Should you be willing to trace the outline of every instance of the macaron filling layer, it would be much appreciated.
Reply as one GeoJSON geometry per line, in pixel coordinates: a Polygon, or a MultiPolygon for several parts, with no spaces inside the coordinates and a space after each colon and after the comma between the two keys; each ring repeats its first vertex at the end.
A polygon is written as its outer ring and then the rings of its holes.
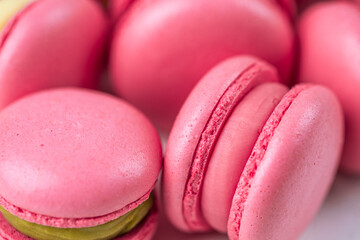
{"type": "Polygon", "coordinates": [[[150,197],[136,208],[114,220],[94,227],[76,228],[59,228],[32,223],[13,215],[0,206],[0,211],[8,222],[16,229],[20,232],[36,240],[52,240],[56,239],[63,240],[109,240],[129,232],[142,222],[142,221],[149,213],[153,205],[154,200],[152,193],[150,197]]]}
{"type": "Polygon", "coordinates": [[[33,0],[3,0],[1,1],[0,2],[0,31],[1,31],[10,19],[14,16],[30,2],[33,0]]]}

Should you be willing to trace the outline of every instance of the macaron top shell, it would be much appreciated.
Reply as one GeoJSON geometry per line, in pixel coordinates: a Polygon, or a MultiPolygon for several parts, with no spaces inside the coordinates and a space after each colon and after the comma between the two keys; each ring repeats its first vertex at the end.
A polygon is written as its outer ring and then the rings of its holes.
{"type": "Polygon", "coordinates": [[[341,169],[346,172],[356,174],[360,174],[360,99],[359,95],[360,83],[360,70],[359,66],[360,58],[360,5],[356,3],[343,1],[336,1],[317,4],[309,8],[300,19],[298,28],[301,47],[301,57],[299,73],[299,81],[325,85],[334,91],[341,103],[345,114],[346,129],[344,150],[343,157],[341,164],[341,169]]]}
{"type": "Polygon", "coordinates": [[[213,147],[217,134],[223,126],[224,122],[229,116],[231,111],[247,92],[257,85],[264,82],[275,82],[279,81],[276,71],[269,65],[255,58],[243,56],[230,59],[220,64],[206,75],[202,81],[201,80],[189,96],[178,116],[170,135],[166,150],[164,163],[163,182],[164,205],[167,215],[172,223],[179,228],[186,231],[203,230],[208,230],[209,227],[201,215],[199,200],[201,185],[198,178],[189,182],[190,176],[201,177],[206,166],[206,156],[213,147]],[[209,120],[212,115],[214,119],[223,119],[220,123],[210,127],[209,120]],[[206,145],[200,146],[201,138],[208,138],[212,141],[205,141],[206,145]],[[183,207],[184,197],[191,197],[187,199],[186,207],[183,207]],[[192,162],[196,157],[199,161],[198,166],[192,162]],[[185,188],[190,182],[191,193],[185,188]],[[184,214],[188,214],[188,220],[185,220],[184,214]],[[196,152],[202,153],[197,157],[196,152]],[[226,101],[220,103],[221,99],[226,101]],[[214,114],[216,108],[218,112],[214,114]],[[223,97],[227,93],[227,97],[223,97]]]}
{"type": "Polygon", "coordinates": [[[96,87],[102,66],[102,57],[108,29],[108,22],[105,14],[96,1],[84,0],[37,0],[31,2],[13,17],[9,21],[0,33],[0,109],[17,99],[32,92],[53,87],[68,86],[96,87]]]}
{"type": "Polygon", "coordinates": [[[144,115],[126,103],[109,95],[88,90],[72,89],[60,89],[41,92],[21,99],[1,112],[0,119],[0,195],[5,208],[12,213],[24,219],[46,225],[61,227],[75,224],[79,227],[100,224],[91,219],[111,214],[117,212],[110,218],[114,219],[129,211],[145,200],[152,189],[161,168],[161,148],[159,138],[154,128],[144,115]],[[21,211],[17,211],[13,206],[19,207],[21,211]]]}
{"type": "Polygon", "coordinates": [[[228,224],[228,234],[231,240],[246,239],[297,239],[314,216],[325,196],[335,175],[343,143],[343,120],[341,106],[333,93],[324,87],[301,85],[294,88],[287,93],[276,108],[265,125],[258,139],[241,176],[233,201],[228,224]]]}
{"type": "Polygon", "coordinates": [[[110,65],[112,80],[117,93],[146,113],[156,125],[164,129],[170,129],[177,114],[188,94],[205,73],[221,61],[238,54],[251,54],[259,57],[271,63],[279,70],[284,82],[287,82],[292,68],[294,47],[293,34],[289,20],[280,7],[272,2],[259,0],[247,1],[230,0],[226,1],[210,0],[157,0],[153,1],[139,0],[131,7],[126,15],[117,25],[113,41],[110,65]]]}

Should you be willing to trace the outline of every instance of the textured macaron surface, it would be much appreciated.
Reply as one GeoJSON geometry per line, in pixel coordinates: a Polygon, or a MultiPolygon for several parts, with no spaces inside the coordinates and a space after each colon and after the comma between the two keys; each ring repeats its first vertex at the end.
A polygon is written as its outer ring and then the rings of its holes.
{"type": "Polygon", "coordinates": [[[26,220],[41,224],[62,227],[70,226],[79,220],[80,227],[100,224],[96,218],[115,212],[119,213],[104,220],[109,221],[129,211],[145,200],[152,189],[161,168],[161,148],[158,136],[152,125],[144,115],[128,104],[109,95],[88,90],[72,89],[67,88],[41,92],[21,99],[1,112],[0,118],[0,196],[4,207],[13,214],[26,220]],[[91,218],[95,218],[92,224],[91,218]]]}
{"type": "Polygon", "coordinates": [[[346,134],[343,157],[341,164],[342,170],[352,173],[360,174],[360,100],[359,94],[360,84],[360,70],[359,66],[360,58],[360,5],[352,2],[338,1],[340,2],[330,2],[317,4],[307,10],[300,20],[298,28],[301,47],[300,73],[299,82],[310,82],[325,85],[334,91],[339,98],[345,112],[346,134]]]}
{"type": "Polygon", "coordinates": [[[230,0],[226,1],[210,0],[158,0],[154,1],[140,0],[135,2],[116,27],[111,56],[111,73],[114,86],[118,93],[143,111],[158,125],[165,128],[170,128],[183,102],[192,89],[205,73],[221,61],[229,57],[239,54],[251,54],[261,58],[273,64],[279,71],[284,81],[287,81],[292,68],[294,44],[293,39],[293,34],[289,20],[280,7],[272,2],[260,0],[246,1],[230,0]]]}
{"type": "Polygon", "coordinates": [[[292,89],[285,95],[272,114],[265,125],[256,143],[252,153],[245,167],[233,199],[228,225],[228,234],[231,240],[246,239],[285,239],[297,239],[316,213],[328,190],[335,175],[343,144],[343,119],[341,107],[337,99],[333,93],[324,87],[301,85],[292,89]]]}
{"type": "Polygon", "coordinates": [[[192,92],[185,103],[180,112],[170,135],[165,155],[163,178],[163,192],[165,203],[165,210],[169,218],[177,227],[186,231],[202,230],[206,230],[210,228],[201,214],[200,201],[202,184],[208,161],[217,139],[222,128],[232,111],[242,98],[253,88],[260,83],[269,82],[277,82],[279,79],[274,68],[263,62],[253,57],[242,56],[229,59],[220,64],[206,75],[199,83],[192,92]]]}
{"type": "Polygon", "coordinates": [[[108,25],[105,13],[95,1],[85,0],[37,0],[31,2],[9,20],[0,34],[0,109],[17,99],[29,93],[36,91],[53,87],[68,86],[96,87],[102,64],[102,58],[108,25]]]}

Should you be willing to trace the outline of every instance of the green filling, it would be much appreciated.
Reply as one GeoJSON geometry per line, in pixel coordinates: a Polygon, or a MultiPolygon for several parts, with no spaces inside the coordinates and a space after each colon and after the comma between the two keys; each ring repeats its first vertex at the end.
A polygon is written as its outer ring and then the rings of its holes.
{"type": "Polygon", "coordinates": [[[29,222],[15,216],[6,211],[3,207],[0,206],[0,211],[8,222],[17,230],[30,237],[37,240],[109,240],[126,233],[135,228],[146,216],[150,210],[153,204],[153,196],[150,195],[149,199],[144,202],[136,208],[122,216],[112,221],[98,226],[82,228],[59,228],[41,225],[29,222]]]}

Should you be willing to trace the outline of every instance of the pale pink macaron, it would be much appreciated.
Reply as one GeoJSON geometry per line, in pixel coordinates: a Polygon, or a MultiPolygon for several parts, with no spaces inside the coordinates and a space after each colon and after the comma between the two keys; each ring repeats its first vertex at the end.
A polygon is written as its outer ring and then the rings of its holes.
{"type": "Polygon", "coordinates": [[[275,69],[266,63],[252,57],[243,56],[226,60],[215,67],[201,80],[188,97],[178,116],[170,135],[165,155],[162,187],[165,211],[169,219],[177,228],[189,232],[215,230],[228,233],[230,239],[272,239],[283,240],[296,239],[307,226],[316,213],[325,197],[335,174],[343,143],[343,119],[340,105],[334,94],[324,87],[313,85],[299,85],[290,90],[280,83],[275,69]]]}
{"type": "Polygon", "coordinates": [[[17,99],[29,93],[44,89],[63,86],[96,87],[102,70],[108,27],[108,19],[99,4],[92,0],[33,0],[26,5],[10,19],[0,33],[0,109],[17,99]]]}
{"type": "Polygon", "coordinates": [[[345,141],[343,158],[341,164],[342,171],[360,175],[360,98],[359,94],[360,88],[360,70],[359,66],[360,58],[360,5],[355,2],[333,2],[317,4],[304,13],[300,20],[298,28],[300,38],[301,50],[301,56],[299,76],[299,81],[321,84],[326,86],[333,90],[339,98],[345,113],[345,141]]]}
{"type": "MultiPolygon", "coordinates": [[[[0,205],[12,214],[26,221],[42,225],[63,228],[80,228],[97,226],[118,218],[146,201],[152,191],[162,165],[162,153],[158,134],[148,119],[132,106],[112,96],[90,90],[60,88],[32,94],[17,101],[2,111],[0,117],[0,205]]],[[[139,225],[129,233],[115,239],[151,239],[157,224],[157,210],[155,204],[152,209],[139,225]]],[[[9,225],[0,214],[0,236],[7,240],[29,239],[9,225]]]]}
{"type": "Polygon", "coordinates": [[[230,0],[226,1],[212,0],[136,0],[116,26],[111,49],[110,69],[112,82],[118,94],[132,103],[146,113],[157,126],[164,130],[169,130],[184,100],[201,77],[212,67],[225,58],[238,54],[253,54],[270,62],[278,69],[284,82],[288,82],[292,67],[294,51],[294,39],[290,21],[282,8],[271,0],[256,0],[248,1],[230,0]]]}

